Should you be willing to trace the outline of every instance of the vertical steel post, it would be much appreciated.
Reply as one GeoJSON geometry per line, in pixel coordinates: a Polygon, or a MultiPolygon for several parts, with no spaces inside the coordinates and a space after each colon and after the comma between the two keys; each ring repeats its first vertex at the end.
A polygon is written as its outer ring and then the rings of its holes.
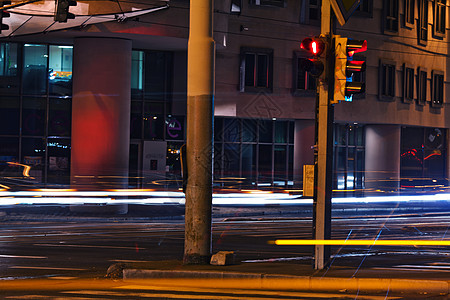
{"type": "Polygon", "coordinates": [[[183,263],[188,264],[208,264],[211,254],[211,226],[212,204],[212,160],[213,138],[213,106],[214,92],[215,46],[213,35],[213,0],[190,0],[190,28],[188,46],[187,113],[187,139],[186,144],[187,174],[185,217],[185,242],[183,263]]]}
{"type": "MultiPolygon", "coordinates": [[[[332,135],[334,112],[334,107],[329,104],[329,87],[333,78],[333,74],[331,69],[332,59],[329,55],[331,49],[327,49],[325,67],[325,79],[319,80],[318,91],[318,98],[316,102],[316,138],[315,161],[316,170],[315,173],[315,180],[316,186],[314,195],[313,230],[315,239],[322,240],[331,238],[331,204],[332,182],[332,155],[333,151],[332,144],[332,135]]],[[[314,269],[323,269],[327,266],[330,256],[330,251],[329,246],[319,245],[315,245],[314,252],[314,269]]],[[[331,36],[331,9],[330,0],[323,0],[321,11],[321,34],[331,36]]],[[[328,43],[330,48],[332,43],[328,43]]]]}

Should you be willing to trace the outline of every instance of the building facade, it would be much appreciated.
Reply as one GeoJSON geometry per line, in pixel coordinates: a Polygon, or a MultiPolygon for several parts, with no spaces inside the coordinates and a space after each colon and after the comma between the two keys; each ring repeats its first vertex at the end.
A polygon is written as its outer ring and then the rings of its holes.
{"type": "MultiPolygon", "coordinates": [[[[9,162],[32,166],[30,175],[44,184],[70,184],[76,187],[155,187],[172,190],[181,187],[179,149],[185,143],[187,60],[189,1],[171,0],[167,8],[132,18],[28,35],[14,35],[4,31],[0,44],[0,155],[3,167],[9,162]]],[[[449,85],[446,79],[448,60],[447,1],[380,1],[364,0],[345,26],[336,25],[335,34],[355,39],[367,39],[369,49],[358,58],[365,60],[367,67],[362,79],[367,83],[365,93],[355,96],[353,101],[335,104],[334,147],[334,189],[338,192],[356,194],[363,191],[406,191],[446,186],[449,171],[448,144],[449,113],[446,97],[449,85]]],[[[298,190],[302,188],[303,164],[314,164],[315,79],[306,72],[302,62],[310,57],[298,47],[303,38],[320,34],[320,1],[262,0],[216,0],[214,14],[214,36],[216,44],[214,155],[214,183],[217,188],[298,190]]]]}

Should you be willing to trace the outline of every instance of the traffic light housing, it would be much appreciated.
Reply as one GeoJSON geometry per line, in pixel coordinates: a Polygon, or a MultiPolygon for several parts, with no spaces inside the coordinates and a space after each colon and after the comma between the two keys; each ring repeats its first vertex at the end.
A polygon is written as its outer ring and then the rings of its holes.
{"type": "MultiPolygon", "coordinates": [[[[8,25],[3,23],[3,19],[6,18],[10,17],[10,14],[4,10],[0,10],[0,34],[2,30],[8,30],[9,28],[9,26],[8,25]]],[[[11,3],[11,1],[0,1],[0,7],[2,7],[6,5],[10,5],[11,3]]]]}
{"type": "Polygon", "coordinates": [[[76,6],[78,2],[71,0],[55,0],[55,9],[54,20],[58,22],[67,22],[68,19],[74,19],[75,15],[69,12],[70,5],[71,6],[76,6]]]}
{"type": "Polygon", "coordinates": [[[352,59],[355,53],[365,52],[367,49],[367,40],[355,40],[339,36],[335,36],[334,41],[334,90],[333,97],[331,101],[332,105],[341,101],[352,101],[353,94],[361,93],[365,92],[365,82],[354,82],[352,74],[365,71],[365,61],[359,61],[352,59]]]}
{"type": "Polygon", "coordinates": [[[305,62],[304,68],[311,76],[316,77],[320,77],[323,73],[325,69],[324,55],[326,55],[327,46],[327,42],[326,38],[322,37],[315,37],[311,38],[310,37],[303,39],[301,43],[300,48],[308,52],[312,58],[308,58],[305,62]]]}

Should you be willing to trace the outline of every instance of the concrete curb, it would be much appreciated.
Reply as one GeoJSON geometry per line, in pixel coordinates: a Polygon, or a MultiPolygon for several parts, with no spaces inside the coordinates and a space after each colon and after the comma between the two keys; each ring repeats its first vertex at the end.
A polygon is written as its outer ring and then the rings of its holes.
{"type": "Polygon", "coordinates": [[[123,269],[123,281],[129,281],[146,279],[156,281],[161,284],[168,284],[184,286],[192,286],[209,288],[213,286],[217,288],[232,289],[271,290],[282,290],[316,292],[360,293],[395,294],[407,293],[420,294],[430,294],[449,295],[450,291],[450,281],[430,280],[404,279],[372,278],[349,278],[327,277],[295,276],[274,275],[251,273],[223,272],[195,271],[146,270],[142,269],[123,269]]]}

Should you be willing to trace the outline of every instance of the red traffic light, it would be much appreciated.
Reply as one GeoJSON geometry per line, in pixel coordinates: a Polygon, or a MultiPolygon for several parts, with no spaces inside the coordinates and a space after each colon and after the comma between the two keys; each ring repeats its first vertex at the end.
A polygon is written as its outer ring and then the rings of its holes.
{"type": "Polygon", "coordinates": [[[315,56],[320,56],[323,52],[325,49],[325,44],[321,39],[317,38],[305,38],[301,43],[300,48],[305,50],[315,56]]]}

